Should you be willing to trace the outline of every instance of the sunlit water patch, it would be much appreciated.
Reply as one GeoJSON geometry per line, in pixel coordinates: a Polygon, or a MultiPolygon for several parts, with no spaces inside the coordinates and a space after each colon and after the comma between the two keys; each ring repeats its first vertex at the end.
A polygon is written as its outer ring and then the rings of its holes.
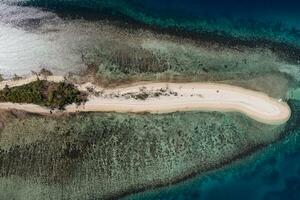
{"type": "Polygon", "coordinates": [[[50,38],[45,38],[41,35],[26,32],[23,30],[9,26],[4,24],[0,24],[0,72],[6,76],[9,76],[13,74],[27,74],[31,72],[31,70],[36,71],[43,67],[56,69],[58,70],[63,69],[67,67],[71,68],[73,63],[72,56],[74,60],[74,56],[70,53],[68,48],[65,48],[59,44],[50,40],[50,38]]]}
{"type": "Polygon", "coordinates": [[[74,36],[63,31],[64,24],[54,13],[43,11],[39,9],[26,7],[21,7],[4,3],[0,1],[0,73],[7,77],[14,75],[12,74],[22,75],[30,73],[32,71],[36,71],[42,68],[48,68],[58,73],[70,71],[75,68],[78,69],[81,64],[81,60],[80,56],[73,41],[79,38],[74,36]]]}

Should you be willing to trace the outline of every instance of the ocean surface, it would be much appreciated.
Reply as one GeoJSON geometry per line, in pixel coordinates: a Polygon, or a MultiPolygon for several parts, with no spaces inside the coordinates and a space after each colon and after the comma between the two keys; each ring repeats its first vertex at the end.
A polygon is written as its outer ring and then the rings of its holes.
{"type": "MultiPolygon", "coordinates": [[[[207,32],[219,35],[224,35],[247,40],[260,39],[268,40],[295,46],[300,46],[300,1],[292,0],[229,0],[225,1],[209,0],[127,0],[75,0],[71,1],[65,0],[26,0],[24,1],[14,1],[21,5],[41,7],[60,12],[66,17],[76,14],[77,10],[83,10],[78,16],[87,16],[82,13],[105,11],[105,18],[123,19],[128,22],[141,23],[150,26],[156,26],[162,28],[176,28],[192,32],[207,32]]],[[[252,200],[256,199],[267,200],[279,199],[294,200],[300,199],[300,127],[283,136],[281,140],[266,147],[243,160],[239,160],[228,166],[187,180],[177,184],[129,196],[124,199],[158,199],[165,200],[194,199],[215,200],[220,199],[241,200],[252,200]]],[[[81,61],[75,56],[76,48],[72,46],[63,48],[59,45],[62,41],[68,44],[74,39],[64,40],[57,39],[55,43],[44,42],[52,37],[57,38],[55,34],[40,36],[15,28],[11,24],[16,23],[17,19],[12,22],[3,18],[0,22],[0,67],[1,73],[11,75],[16,70],[23,74],[29,67],[34,65],[38,67],[44,64],[56,66],[66,65],[70,66],[77,65],[81,61]],[[14,46],[14,43],[24,59],[13,61],[15,49],[11,50],[2,46],[14,46]],[[67,54],[69,57],[61,57],[57,60],[57,55],[67,54]],[[14,66],[23,64],[24,68],[12,68],[14,66]],[[11,37],[18,37],[19,41],[12,40],[11,37]],[[48,53],[48,58],[44,59],[42,55],[48,53]],[[50,45],[52,50],[48,51],[50,45]],[[35,49],[36,45],[40,48],[35,49]],[[21,39],[18,35],[22,35],[21,39]]],[[[53,15],[37,12],[41,19],[58,21],[53,15]]],[[[0,14],[7,8],[0,4],[0,14]]],[[[22,10],[27,13],[33,12],[35,10],[22,10]]],[[[80,38],[75,40],[81,42],[84,39],[80,38]]]]}
{"type": "Polygon", "coordinates": [[[156,0],[153,1],[149,0],[113,0],[109,1],[101,0],[84,1],[72,0],[71,1],[63,0],[58,1],[36,0],[29,0],[25,5],[31,5],[47,7],[56,10],[58,9],[63,12],[72,11],[74,15],[84,13],[91,16],[99,15],[99,14],[111,17],[113,16],[121,19],[132,20],[139,23],[167,28],[173,27],[188,31],[201,32],[207,32],[221,35],[225,35],[247,39],[254,38],[284,42],[295,45],[299,45],[300,32],[299,31],[300,26],[298,22],[300,15],[298,11],[300,6],[299,1],[291,0],[286,1],[256,0],[226,0],[228,1],[214,0],[210,1],[204,0],[188,0],[184,1],[176,0],[164,0],[160,1],[156,0]],[[92,15],[91,10],[98,14],[92,15]]]}
{"type": "Polygon", "coordinates": [[[173,31],[183,31],[182,35],[199,34],[206,35],[211,38],[218,38],[224,40],[228,38],[232,41],[240,40],[245,41],[257,40],[259,44],[262,40],[268,42],[274,42],[291,46],[300,46],[300,35],[299,14],[300,2],[291,0],[285,1],[250,1],[246,0],[240,1],[236,0],[222,1],[202,1],[191,0],[181,1],[163,0],[159,1],[141,0],[24,0],[0,0],[0,73],[5,76],[11,76],[15,73],[24,74],[31,70],[37,70],[43,67],[48,67],[61,73],[71,68],[79,69],[82,65],[80,54],[83,48],[93,43],[92,38],[97,37],[97,32],[91,27],[85,27],[77,22],[71,22],[71,27],[65,27],[65,21],[61,19],[76,18],[94,22],[99,19],[109,20],[118,20],[122,24],[133,24],[158,29],[173,31]]]}

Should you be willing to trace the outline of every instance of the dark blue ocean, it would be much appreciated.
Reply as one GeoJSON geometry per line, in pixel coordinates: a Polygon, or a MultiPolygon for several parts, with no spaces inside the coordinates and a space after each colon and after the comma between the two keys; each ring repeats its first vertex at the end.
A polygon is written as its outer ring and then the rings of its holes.
{"type": "Polygon", "coordinates": [[[24,4],[45,7],[56,10],[70,10],[74,13],[78,12],[82,14],[84,12],[89,15],[93,12],[95,14],[91,16],[102,15],[104,10],[106,15],[116,16],[120,19],[129,20],[148,25],[165,28],[174,28],[194,32],[201,32],[210,33],[245,39],[260,39],[272,41],[288,43],[288,44],[300,46],[300,25],[299,21],[300,17],[300,1],[294,0],[286,0],[284,1],[274,0],[183,0],[91,0],[22,0],[24,4]]]}
{"type": "Polygon", "coordinates": [[[300,1],[294,0],[281,1],[271,0],[211,0],[153,0],[132,0],[131,6],[136,8],[136,10],[146,13],[146,17],[141,15],[137,20],[141,20],[147,23],[154,24],[159,24],[162,26],[177,26],[186,30],[197,31],[211,32],[243,38],[257,38],[289,43],[290,44],[299,45],[300,35],[300,25],[299,21],[300,17],[300,1]],[[161,20],[156,20],[158,18],[161,20]]]}
{"type": "Polygon", "coordinates": [[[289,0],[285,1],[279,0],[223,0],[225,1],[217,0],[184,0],[186,1],[178,0],[128,0],[133,3],[131,4],[144,9],[150,13],[155,14],[162,16],[168,16],[172,17],[176,16],[187,17],[200,17],[204,15],[211,16],[229,16],[234,17],[241,18],[245,17],[258,19],[261,17],[267,17],[264,19],[275,19],[282,20],[284,19],[279,17],[295,17],[299,16],[299,12],[300,2],[296,0],[289,0]]]}

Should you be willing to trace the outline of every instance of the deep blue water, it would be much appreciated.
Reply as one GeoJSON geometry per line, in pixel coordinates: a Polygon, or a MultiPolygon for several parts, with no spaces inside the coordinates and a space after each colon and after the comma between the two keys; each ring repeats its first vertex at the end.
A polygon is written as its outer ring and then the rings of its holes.
{"type": "Polygon", "coordinates": [[[185,17],[189,17],[193,16],[195,17],[202,16],[203,14],[215,16],[216,15],[229,15],[233,17],[240,17],[247,16],[257,17],[258,12],[260,14],[268,15],[272,17],[270,14],[271,12],[275,18],[275,15],[283,13],[290,16],[295,15],[299,15],[300,1],[292,0],[282,1],[284,0],[222,0],[184,0],[186,1],[178,0],[131,0],[135,3],[132,5],[137,5],[151,12],[156,12],[162,15],[168,13],[174,15],[185,17]]]}
{"type": "Polygon", "coordinates": [[[112,15],[117,15],[128,19],[132,19],[140,23],[166,28],[174,27],[189,31],[214,33],[221,34],[247,39],[255,38],[287,43],[300,46],[300,25],[299,21],[300,17],[300,1],[294,0],[277,1],[273,0],[183,0],[90,0],[28,0],[29,5],[35,5],[53,8],[68,8],[72,7],[90,9],[99,14],[104,10],[112,15]]]}
{"type": "MultiPolygon", "coordinates": [[[[178,26],[190,30],[215,32],[224,33],[237,37],[254,38],[261,38],[265,39],[291,43],[300,45],[300,11],[300,1],[294,0],[289,0],[285,1],[281,0],[184,0],[186,1],[178,0],[132,0],[132,6],[138,8],[135,10],[141,10],[149,16],[165,19],[174,19],[175,21],[172,25],[178,26]],[[183,22],[182,20],[187,20],[183,22]]],[[[158,23],[162,26],[167,26],[168,22],[154,22],[149,19],[150,23],[158,23]]]]}

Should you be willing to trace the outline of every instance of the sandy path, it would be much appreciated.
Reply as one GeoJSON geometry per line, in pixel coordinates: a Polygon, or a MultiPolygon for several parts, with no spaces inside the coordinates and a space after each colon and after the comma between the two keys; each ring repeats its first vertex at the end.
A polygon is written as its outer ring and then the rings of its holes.
{"type": "MultiPolygon", "coordinates": [[[[67,106],[65,112],[128,112],[137,113],[141,112],[160,113],[166,113],[180,111],[189,111],[193,110],[208,111],[233,112],[240,112],[260,122],[268,124],[280,124],[286,122],[289,118],[291,114],[289,106],[285,103],[270,97],[262,93],[246,89],[239,87],[222,84],[204,83],[141,83],[136,85],[111,89],[104,89],[100,87],[96,87],[89,83],[77,86],[81,90],[86,90],[87,87],[92,87],[97,91],[101,91],[101,95],[91,95],[85,105],[78,106],[72,105],[67,106]],[[128,94],[137,94],[143,92],[152,94],[162,89],[166,92],[158,97],[150,97],[145,100],[139,100],[128,96],[128,94]]],[[[36,105],[26,104],[0,103],[0,109],[18,109],[34,113],[49,114],[51,110],[36,105]]],[[[0,89],[6,85],[13,86],[21,85],[36,80],[35,76],[17,81],[8,81],[0,83],[0,89]]],[[[63,80],[63,77],[57,76],[48,77],[48,80],[59,82],[63,80]]],[[[60,113],[58,110],[53,113],[60,113]]]]}

